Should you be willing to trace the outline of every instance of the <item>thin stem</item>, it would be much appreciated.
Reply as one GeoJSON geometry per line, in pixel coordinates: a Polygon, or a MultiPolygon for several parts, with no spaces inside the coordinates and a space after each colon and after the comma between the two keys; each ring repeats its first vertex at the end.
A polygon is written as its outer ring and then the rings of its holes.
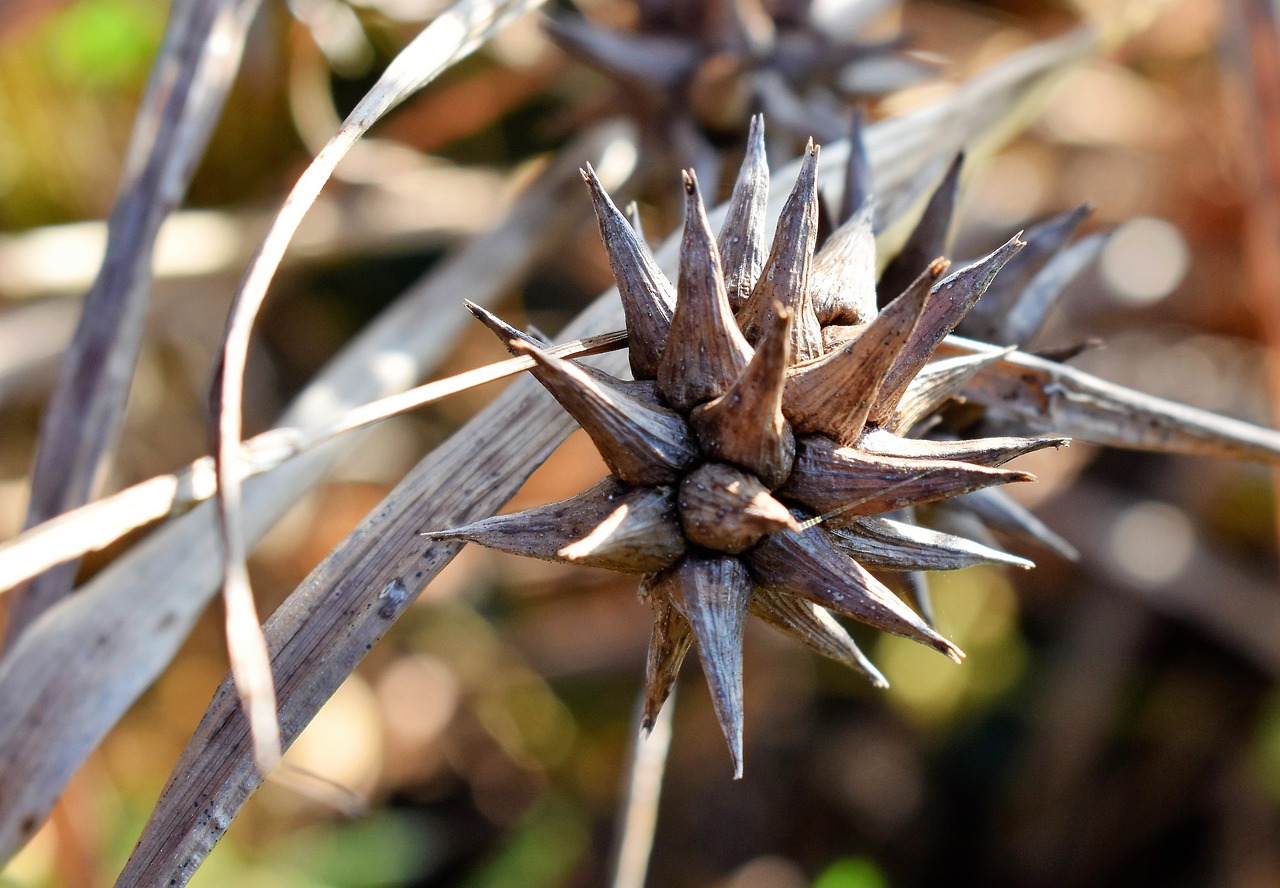
{"type": "Polygon", "coordinates": [[[652,851],[663,777],[672,735],[672,724],[676,692],[674,686],[664,705],[660,710],[647,737],[641,728],[644,706],[644,692],[642,688],[637,699],[633,721],[633,742],[630,749],[630,766],[625,794],[618,812],[619,831],[613,861],[612,888],[643,888],[652,851]]]}

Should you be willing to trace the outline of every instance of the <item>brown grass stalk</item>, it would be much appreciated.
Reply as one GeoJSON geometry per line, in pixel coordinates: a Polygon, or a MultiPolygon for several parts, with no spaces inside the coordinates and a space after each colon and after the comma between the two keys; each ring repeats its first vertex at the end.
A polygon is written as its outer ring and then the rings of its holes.
{"type": "MultiPolygon", "coordinates": [[[[260,0],[204,0],[175,7],[136,122],[126,160],[121,191],[109,218],[107,251],[97,278],[85,299],[78,328],[64,358],[50,403],[42,422],[26,522],[27,528],[89,501],[114,447],[138,356],[151,288],[151,265],[156,235],[163,220],[181,201],[219,115],[239,65],[245,37],[260,0]]],[[[35,579],[12,597],[7,615],[6,648],[21,635],[34,619],[72,590],[77,562],[69,562],[35,579]]]]}

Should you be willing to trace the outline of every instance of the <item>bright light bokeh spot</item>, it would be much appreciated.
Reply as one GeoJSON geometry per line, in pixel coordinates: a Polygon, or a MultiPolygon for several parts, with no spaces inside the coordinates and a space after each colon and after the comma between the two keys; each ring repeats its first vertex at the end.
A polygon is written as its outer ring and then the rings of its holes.
{"type": "Polygon", "coordinates": [[[1195,547],[1195,532],[1189,519],[1181,509],[1166,503],[1147,501],[1132,506],[1123,513],[1113,530],[1110,541],[1110,554],[1113,565],[1129,580],[1146,587],[1162,586],[1177,578],[1190,562],[1195,547]]]}
{"type": "Polygon", "coordinates": [[[1183,282],[1190,265],[1190,252],[1183,236],[1170,222],[1155,218],[1145,217],[1130,220],[1115,231],[1101,257],[1100,272],[1117,301],[1136,306],[1155,304],[1168,296],[1183,282]]]}

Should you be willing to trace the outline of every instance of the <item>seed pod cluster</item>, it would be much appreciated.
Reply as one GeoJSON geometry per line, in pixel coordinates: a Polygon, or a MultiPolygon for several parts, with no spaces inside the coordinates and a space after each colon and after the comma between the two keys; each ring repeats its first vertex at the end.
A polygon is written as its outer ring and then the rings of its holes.
{"type": "Polygon", "coordinates": [[[514,351],[535,358],[533,374],[590,435],[613,474],[590,490],[562,502],[434,533],[528,556],[641,574],[640,591],[655,614],[646,675],[645,722],[651,726],[690,648],[696,646],[738,777],[742,772],[742,635],[749,612],[819,652],[862,671],[878,686],[886,683],[836,618],[843,617],[921,642],[959,662],[962,653],[859,562],[884,570],[948,569],[986,562],[1030,564],[979,543],[874,516],[1032,477],[999,466],[1016,455],[1066,442],[1058,437],[925,441],[902,436],[956,392],[986,355],[929,363],[936,349],[1024,244],[1016,237],[980,261],[950,273],[946,259],[924,260],[883,309],[875,310],[874,263],[859,258],[870,235],[868,207],[858,206],[818,251],[817,146],[810,143],[769,247],[764,242],[768,179],[761,118],[757,118],[723,231],[711,232],[696,176],[686,171],[684,230],[676,285],[659,270],[647,246],[588,168],[584,174],[624,305],[633,382],[557,358],[480,307],[470,307],[514,351]]]}

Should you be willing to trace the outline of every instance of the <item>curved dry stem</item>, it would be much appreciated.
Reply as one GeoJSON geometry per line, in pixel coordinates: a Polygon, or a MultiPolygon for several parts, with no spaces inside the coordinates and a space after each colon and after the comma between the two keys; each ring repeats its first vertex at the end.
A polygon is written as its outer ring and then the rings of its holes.
{"type": "Polygon", "coordinates": [[[434,20],[398,55],[295,184],[253,259],[235,296],[223,342],[215,389],[214,411],[217,416],[215,466],[218,483],[219,528],[225,556],[223,593],[227,608],[227,628],[232,670],[243,704],[253,715],[256,759],[262,774],[277,765],[280,753],[275,716],[276,703],[267,654],[247,574],[245,537],[241,523],[241,482],[245,474],[241,453],[243,387],[250,335],[270,283],[299,224],[342,158],[374,122],[453,64],[471,53],[514,19],[540,6],[544,0],[460,0],[434,20]]]}

